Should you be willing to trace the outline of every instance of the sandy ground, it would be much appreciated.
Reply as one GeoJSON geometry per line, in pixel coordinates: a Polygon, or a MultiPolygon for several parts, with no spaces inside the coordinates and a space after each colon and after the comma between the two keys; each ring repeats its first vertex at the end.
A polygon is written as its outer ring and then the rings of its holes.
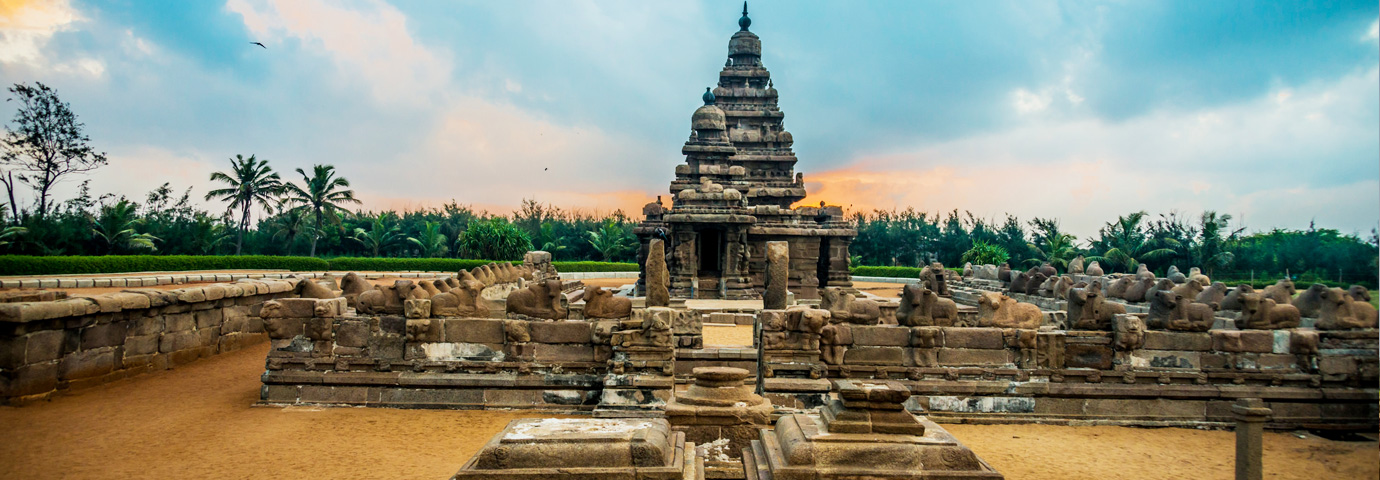
{"type": "MultiPolygon", "coordinates": [[[[251,407],[257,399],[267,344],[174,369],[100,386],[25,407],[0,407],[0,427],[11,440],[0,443],[0,477],[31,479],[208,478],[264,479],[301,478],[365,479],[384,478],[446,479],[510,420],[541,413],[482,411],[404,410],[365,408],[251,407]]],[[[1065,480],[1126,478],[1211,480],[1232,478],[1233,436],[1232,432],[1108,427],[1004,426],[950,425],[948,429],[1009,478],[1065,480]]],[[[1311,436],[1301,439],[1289,433],[1268,433],[1264,442],[1267,479],[1305,479],[1379,478],[1376,442],[1337,442],[1311,436]]]]}

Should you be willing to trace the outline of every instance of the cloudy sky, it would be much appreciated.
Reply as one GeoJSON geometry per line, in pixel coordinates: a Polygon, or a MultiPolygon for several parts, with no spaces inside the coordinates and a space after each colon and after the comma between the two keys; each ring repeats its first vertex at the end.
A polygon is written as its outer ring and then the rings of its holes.
{"type": "MultiPolygon", "coordinates": [[[[1320,226],[1367,233],[1380,221],[1380,90],[1376,2],[1168,1],[1088,2],[752,1],[753,30],[763,38],[764,64],[771,70],[812,198],[859,209],[910,207],[925,211],[967,210],[981,217],[1055,217],[1083,239],[1120,214],[1141,210],[1195,214],[1206,209],[1229,213],[1250,230],[1320,226]]],[[[94,190],[138,197],[163,182],[205,193],[209,172],[225,169],[233,154],[256,154],[284,172],[322,162],[338,166],[370,208],[420,208],[451,200],[504,212],[526,198],[589,210],[631,210],[666,190],[701,92],[716,81],[742,4],[734,1],[552,1],[416,2],[288,0],[168,1],[0,0],[0,83],[43,81],[71,103],[98,148],[110,152],[110,165],[91,177],[94,190]]],[[[0,120],[13,118],[13,105],[0,105],[0,120]]]]}

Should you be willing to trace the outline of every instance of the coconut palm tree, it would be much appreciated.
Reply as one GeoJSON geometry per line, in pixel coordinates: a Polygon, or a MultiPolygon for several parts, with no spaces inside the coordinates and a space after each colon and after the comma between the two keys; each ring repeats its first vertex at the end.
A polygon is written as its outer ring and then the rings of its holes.
{"type": "Polygon", "coordinates": [[[289,209],[279,216],[275,218],[276,228],[273,239],[285,239],[287,255],[292,255],[295,240],[302,234],[312,231],[312,227],[308,223],[308,218],[304,211],[300,209],[289,209]]]}
{"type": "Polygon", "coordinates": [[[1037,264],[1041,262],[1048,262],[1053,266],[1062,270],[1066,269],[1069,262],[1079,254],[1075,245],[1076,237],[1070,234],[1055,232],[1053,234],[1043,237],[1038,244],[1032,243],[1027,244],[1036,257],[1026,261],[1031,264],[1037,264]]]}
{"type": "Polygon", "coordinates": [[[1231,244],[1235,243],[1244,229],[1229,231],[1229,223],[1232,218],[1231,214],[1219,214],[1214,211],[1204,211],[1200,219],[1201,223],[1200,236],[1193,257],[1210,277],[1216,268],[1230,266],[1236,257],[1230,248],[1231,244]]]}
{"type": "Polygon", "coordinates": [[[20,235],[26,234],[28,232],[27,228],[20,226],[9,226],[0,231],[0,247],[9,245],[12,241],[12,239],[20,235]]]}
{"type": "Polygon", "coordinates": [[[600,253],[604,261],[611,261],[626,250],[631,249],[635,238],[623,228],[623,226],[611,219],[607,219],[598,230],[594,230],[587,233],[591,246],[600,253]]]}
{"type": "Polygon", "coordinates": [[[283,182],[277,173],[273,172],[266,159],[260,162],[253,154],[247,159],[237,154],[231,161],[232,169],[228,172],[215,172],[210,175],[210,181],[228,184],[228,188],[214,189],[206,194],[205,200],[220,199],[228,202],[227,211],[240,210],[239,229],[235,252],[236,255],[242,254],[244,235],[250,224],[252,208],[256,205],[262,206],[267,211],[272,212],[278,204],[277,199],[283,190],[283,182]]]}
{"type": "Polygon", "coordinates": [[[314,257],[318,240],[320,239],[324,223],[328,221],[334,224],[339,224],[341,215],[349,213],[341,206],[347,203],[359,204],[352,190],[347,190],[351,183],[343,177],[336,177],[334,167],[330,165],[315,165],[310,176],[301,168],[295,169],[303,178],[303,187],[292,183],[286,183],[284,187],[286,196],[283,202],[311,214],[314,220],[311,247],[309,255],[314,257]]]}
{"type": "Polygon", "coordinates": [[[156,250],[153,240],[159,240],[151,234],[137,232],[136,228],[143,224],[143,219],[137,217],[137,205],[125,199],[121,199],[114,204],[102,206],[99,217],[90,218],[93,225],[91,231],[94,238],[104,245],[106,254],[120,253],[129,250],[156,250]]]}
{"type": "Polygon", "coordinates": [[[417,247],[423,257],[431,258],[444,256],[449,250],[447,237],[440,233],[440,222],[426,221],[421,232],[415,237],[407,237],[408,242],[417,247]]]}
{"type": "Polygon", "coordinates": [[[377,257],[402,238],[399,227],[391,224],[395,218],[392,212],[382,212],[375,216],[366,217],[370,223],[370,229],[355,228],[351,239],[359,243],[371,252],[373,257],[377,257]]]}
{"type": "Polygon", "coordinates": [[[1138,265],[1144,261],[1161,259],[1174,254],[1174,250],[1179,244],[1176,240],[1167,238],[1155,238],[1147,234],[1141,224],[1147,215],[1144,210],[1124,216],[1119,216],[1117,221],[1108,223],[1099,231],[1100,239],[1097,243],[1104,247],[1103,254],[1085,257],[1087,261],[1097,261],[1110,268],[1121,267],[1127,272],[1134,271],[1138,265]]]}

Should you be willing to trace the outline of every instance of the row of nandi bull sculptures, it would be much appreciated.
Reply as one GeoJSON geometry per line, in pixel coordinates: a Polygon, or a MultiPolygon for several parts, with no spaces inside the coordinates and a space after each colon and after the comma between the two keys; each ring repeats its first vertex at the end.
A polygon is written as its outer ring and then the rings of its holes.
{"type": "Polygon", "coordinates": [[[1315,283],[1295,298],[1296,288],[1291,280],[1283,279],[1259,291],[1246,284],[1231,288],[1221,282],[1213,282],[1195,266],[1186,276],[1172,265],[1164,278],[1158,278],[1142,263],[1134,275],[1104,275],[1096,260],[1084,267],[1083,256],[1070,262],[1069,274],[1059,275],[1054,267],[1047,263],[1024,272],[1014,271],[1007,265],[964,266],[965,277],[1002,281],[1010,292],[1068,300],[1069,325],[1079,328],[1108,329],[1115,314],[1125,312],[1124,307],[1105,299],[1119,299],[1128,303],[1148,303],[1149,311],[1146,321],[1148,327],[1185,331],[1206,331],[1212,327],[1216,312],[1226,310],[1241,312],[1235,322],[1238,329],[1282,329],[1300,326],[1302,316],[1316,318],[1315,328],[1326,330],[1373,328],[1377,325],[1377,310],[1370,302],[1370,293],[1364,286],[1354,285],[1347,290],[1315,283]],[[1075,281],[1074,275],[1079,275],[1082,281],[1075,281]]]}
{"type": "MultiPolygon", "coordinates": [[[[391,285],[373,285],[353,272],[344,276],[336,286],[333,276],[322,280],[299,282],[298,293],[302,298],[334,298],[344,296],[349,306],[364,314],[382,314],[405,315],[413,318],[430,317],[460,317],[483,318],[491,316],[490,305],[484,297],[487,288],[502,287],[493,293],[501,298],[506,294],[504,313],[508,315],[548,320],[566,319],[568,315],[561,281],[552,277],[549,269],[503,262],[481,265],[468,270],[461,270],[454,276],[441,279],[397,280],[391,285]]],[[[586,301],[584,313],[586,318],[625,318],[631,315],[631,301],[599,287],[586,287],[579,299],[586,301]]]]}

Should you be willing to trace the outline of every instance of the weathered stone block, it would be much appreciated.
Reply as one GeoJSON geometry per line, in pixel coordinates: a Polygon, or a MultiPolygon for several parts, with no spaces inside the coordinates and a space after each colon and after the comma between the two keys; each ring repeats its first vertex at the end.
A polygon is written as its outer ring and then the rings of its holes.
{"type": "Polygon", "coordinates": [[[131,336],[126,338],[124,344],[124,353],[126,356],[139,355],[156,354],[159,348],[160,335],[140,335],[138,336],[131,336]]]}
{"type": "Polygon", "coordinates": [[[310,318],[315,316],[317,300],[315,299],[289,298],[282,298],[266,302],[261,312],[266,317],[299,318],[310,318]],[[271,308],[275,303],[279,308],[271,308]]]}
{"type": "Polygon", "coordinates": [[[997,328],[944,327],[944,346],[948,348],[989,349],[999,349],[1004,348],[1003,331],[997,328]]]}
{"type": "Polygon", "coordinates": [[[1320,356],[1318,359],[1318,369],[1320,374],[1325,375],[1356,375],[1358,371],[1358,362],[1356,358],[1347,356],[1320,356]]]}
{"type": "Polygon", "coordinates": [[[1190,351],[1174,351],[1142,349],[1130,352],[1131,365],[1136,367],[1163,368],[1200,369],[1202,365],[1202,352],[1190,351]]]}
{"type": "Polygon", "coordinates": [[[905,361],[904,348],[892,346],[854,346],[846,351],[844,355],[844,363],[851,365],[904,365],[905,361]]]}
{"type": "Polygon", "coordinates": [[[1107,370],[1112,368],[1114,356],[1113,350],[1108,346],[1088,344],[1067,343],[1064,348],[1065,364],[1066,368],[1089,368],[1103,370],[1107,370]]]}
{"type": "Polygon", "coordinates": [[[81,333],[81,349],[86,350],[120,345],[124,343],[128,324],[125,322],[113,322],[94,326],[83,329],[81,333]]]}
{"type": "Polygon", "coordinates": [[[113,349],[96,350],[76,352],[63,358],[59,365],[59,377],[62,381],[95,377],[107,374],[113,371],[115,358],[113,349]]]}
{"type": "Polygon", "coordinates": [[[0,338],[0,369],[12,369],[17,368],[25,364],[25,356],[28,338],[26,335],[20,335],[4,338],[0,338]]]}
{"type": "Polygon", "coordinates": [[[296,336],[305,334],[307,319],[299,318],[264,318],[262,322],[264,329],[272,339],[290,339],[296,336]]]}
{"type": "Polygon", "coordinates": [[[594,350],[592,346],[588,345],[553,344],[536,343],[534,347],[534,361],[541,363],[584,362],[594,362],[594,350]]]}
{"type": "Polygon", "coordinates": [[[58,359],[64,352],[64,342],[67,335],[62,331],[46,330],[27,334],[28,339],[25,348],[25,363],[31,364],[49,361],[58,359]]]}
{"type": "Polygon", "coordinates": [[[1239,353],[1269,353],[1273,351],[1274,345],[1274,335],[1272,331],[1266,330],[1213,330],[1211,333],[1213,341],[1213,349],[1217,351],[1239,353]]]}
{"type": "Polygon", "coordinates": [[[305,403],[350,404],[356,405],[366,403],[367,397],[367,387],[356,387],[332,386],[302,385],[300,389],[300,402],[305,403]]]}
{"type": "Polygon", "coordinates": [[[445,341],[455,343],[481,343],[502,344],[505,340],[502,320],[492,319],[433,319],[432,322],[444,322],[445,341]]]}
{"type": "Polygon", "coordinates": [[[363,347],[367,345],[370,333],[370,328],[367,322],[360,320],[341,320],[336,327],[335,341],[338,346],[345,347],[363,347]]]}
{"type": "Polygon", "coordinates": [[[532,342],[540,343],[565,344],[587,344],[591,342],[591,327],[589,322],[583,321],[556,321],[554,322],[530,322],[529,327],[532,342]]]}
{"type": "Polygon", "coordinates": [[[852,344],[856,346],[909,346],[911,332],[909,327],[891,326],[875,326],[851,325],[852,344]]]}
{"type": "Polygon", "coordinates": [[[56,389],[58,381],[58,364],[51,362],[26,365],[15,370],[12,378],[8,383],[4,392],[6,397],[16,397],[40,394],[50,392],[56,389]]]}
{"type": "Polygon", "coordinates": [[[1143,348],[1150,350],[1206,351],[1212,350],[1212,336],[1206,332],[1181,332],[1152,330],[1145,332],[1145,344],[1143,348]]]}
{"type": "Polygon", "coordinates": [[[1010,354],[1006,349],[980,349],[958,348],[945,348],[938,350],[938,356],[937,360],[940,365],[953,366],[1004,366],[1013,363],[1010,354]]]}
{"type": "Polygon", "coordinates": [[[220,325],[223,319],[223,311],[218,308],[202,310],[192,312],[197,328],[208,328],[220,325]]]}
{"type": "Polygon", "coordinates": [[[187,332],[173,332],[163,334],[160,340],[159,353],[170,353],[197,347],[200,343],[198,333],[189,331],[187,332]]]}
{"type": "Polygon", "coordinates": [[[164,332],[176,332],[193,330],[196,326],[195,317],[190,313],[165,314],[163,315],[165,327],[164,332]]]}
{"type": "Polygon", "coordinates": [[[160,315],[150,316],[134,316],[129,319],[128,335],[155,335],[163,332],[165,325],[165,317],[160,315]]]}

